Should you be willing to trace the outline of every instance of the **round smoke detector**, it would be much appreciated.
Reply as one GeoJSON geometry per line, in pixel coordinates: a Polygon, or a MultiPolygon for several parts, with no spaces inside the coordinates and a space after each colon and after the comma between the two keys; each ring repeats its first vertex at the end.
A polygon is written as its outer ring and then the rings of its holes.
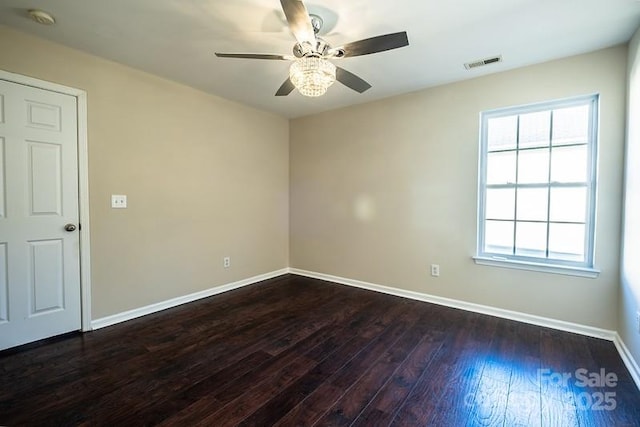
{"type": "Polygon", "coordinates": [[[55,19],[48,13],[44,11],[37,9],[32,9],[27,11],[31,19],[40,24],[45,25],[52,25],[55,23],[55,19]]]}

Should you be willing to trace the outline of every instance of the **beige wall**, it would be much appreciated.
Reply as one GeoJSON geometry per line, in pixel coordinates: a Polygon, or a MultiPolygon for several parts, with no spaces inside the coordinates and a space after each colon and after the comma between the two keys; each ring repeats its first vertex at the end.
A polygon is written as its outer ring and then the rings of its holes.
{"type": "Polygon", "coordinates": [[[598,327],[616,330],[619,274],[619,253],[625,102],[626,46],[621,46],[592,53],[447,85],[381,101],[293,120],[290,127],[291,209],[290,235],[291,267],[303,269],[598,327]],[[476,245],[476,222],[479,113],[484,110],[586,94],[596,92],[601,94],[601,112],[596,264],[603,271],[598,279],[590,279],[477,265],[472,261],[476,245]],[[441,264],[441,278],[429,277],[430,263],[441,264]]]}
{"type": "Polygon", "coordinates": [[[629,45],[628,68],[628,96],[627,131],[624,220],[621,288],[620,293],[618,331],[623,340],[636,361],[640,366],[640,333],[636,314],[640,309],[640,170],[639,166],[640,152],[640,123],[638,119],[640,115],[640,30],[638,30],[629,45]]]}
{"type": "Polygon", "coordinates": [[[234,103],[145,73],[0,26],[0,69],[82,89],[88,92],[89,181],[91,226],[92,306],[94,319],[286,267],[288,263],[288,120],[234,103]],[[127,194],[129,207],[125,210],[110,210],[110,194],[127,194]],[[232,256],[232,268],[222,269],[222,256],[232,256]]]}

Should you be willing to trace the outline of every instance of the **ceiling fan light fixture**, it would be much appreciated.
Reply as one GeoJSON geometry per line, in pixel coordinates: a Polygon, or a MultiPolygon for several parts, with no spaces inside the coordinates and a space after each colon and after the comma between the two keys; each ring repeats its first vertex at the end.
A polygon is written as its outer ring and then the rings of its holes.
{"type": "Polygon", "coordinates": [[[380,35],[347,43],[335,49],[318,35],[322,27],[322,19],[318,16],[309,14],[302,0],[280,0],[281,5],[289,27],[296,40],[293,50],[293,56],[289,55],[238,53],[215,53],[217,57],[247,59],[278,60],[291,60],[296,61],[290,66],[289,76],[277,90],[275,96],[288,96],[296,87],[302,95],[310,97],[318,97],[325,94],[327,90],[336,80],[345,86],[361,94],[371,88],[370,84],[356,75],[331,63],[330,59],[353,57],[372,54],[408,46],[409,42],[406,31],[380,35]]]}
{"type": "Polygon", "coordinates": [[[327,90],[336,80],[336,67],[329,61],[320,57],[312,56],[308,56],[295,60],[290,67],[289,73],[290,79],[293,84],[302,95],[310,97],[317,97],[325,94],[327,90]]]}

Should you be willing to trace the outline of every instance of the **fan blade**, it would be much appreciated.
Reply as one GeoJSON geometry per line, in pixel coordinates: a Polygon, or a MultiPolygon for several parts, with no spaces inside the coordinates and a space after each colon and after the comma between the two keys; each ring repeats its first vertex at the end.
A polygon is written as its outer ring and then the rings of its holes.
{"type": "Polygon", "coordinates": [[[394,49],[406,46],[409,44],[406,31],[373,37],[349,43],[341,47],[333,50],[344,50],[344,57],[351,57],[371,54],[394,49]]]}
{"type": "Polygon", "coordinates": [[[276,93],[275,96],[286,96],[290,94],[293,91],[294,87],[293,83],[291,81],[289,77],[281,86],[276,93]]]}
{"type": "Polygon", "coordinates": [[[295,57],[286,55],[266,54],[254,54],[218,53],[216,51],[215,55],[218,57],[227,58],[256,59],[269,60],[293,60],[295,57]]]}
{"type": "Polygon", "coordinates": [[[296,39],[300,43],[307,42],[315,44],[315,33],[312,26],[310,17],[304,4],[299,0],[281,0],[281,5],[287,19],[291,31],[296,39]]]}
{"type": "Polygon", "coordinates": [[[336,80],[355,91],[359,93],[362,93],[371,88],[370,84],[361,78],[350,72],[340,67],[336,67],[336,80]]]}

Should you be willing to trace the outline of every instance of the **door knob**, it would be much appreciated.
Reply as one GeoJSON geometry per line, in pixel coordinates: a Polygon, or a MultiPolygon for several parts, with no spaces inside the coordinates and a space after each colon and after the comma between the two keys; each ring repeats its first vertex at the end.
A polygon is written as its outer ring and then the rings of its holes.
{"type": "Polygon", "coordinates": [[[73,224],[66,224],[64,227],[64,229],[68,232],[72,232],[76,230],[76,226],[73,224]]]}

